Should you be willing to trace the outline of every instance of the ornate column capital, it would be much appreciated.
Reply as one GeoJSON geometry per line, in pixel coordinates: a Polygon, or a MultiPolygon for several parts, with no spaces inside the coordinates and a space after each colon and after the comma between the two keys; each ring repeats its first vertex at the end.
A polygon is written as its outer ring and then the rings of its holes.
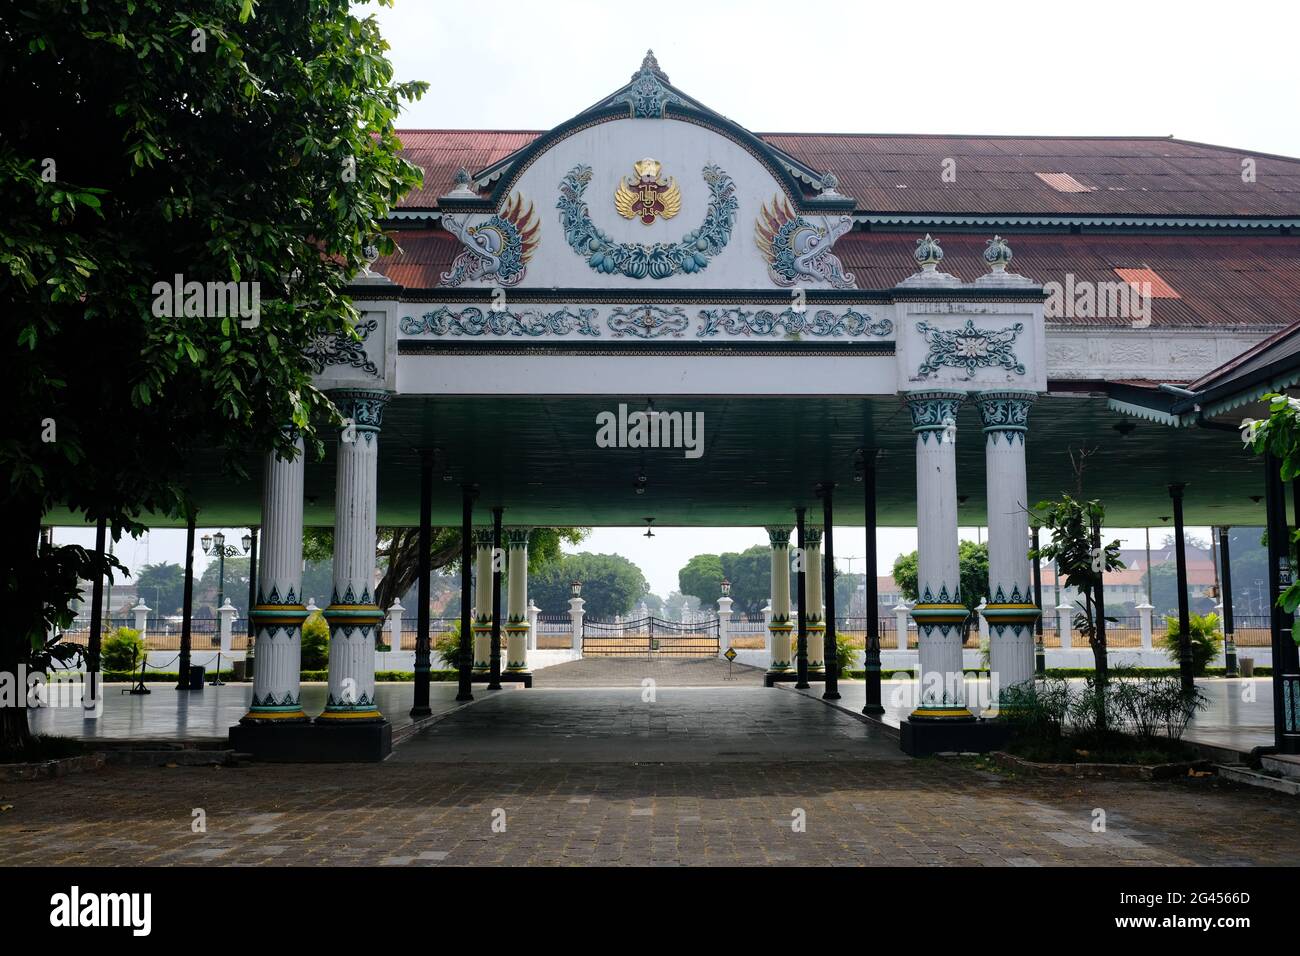
{"type": "Polygon", "coordinates": [[[492,528],[473,528],[471,534],[472,543],[477,547],[482,548],[492,548],[494,541],[494,536],[492,528]]]}
{"type": "Polygon", "coordinates": [[[991,390],[974,393],[981,418],[984,432],[991,443],[996,444],[1000,435],[1009,442],[1018,441],[1023,444],[1030,409],[1037,397],[1037,392],[1022,390],[991,390]]]}
{"type": "Polygon", "coordinates": [[[384,406],[392,399],[392,392],[376,389],[344,389],[327,392],[345,419],[349,419],[358,432],[377,432],[381,429],[384,406]]]}
{"type": "Polygon", "coordinates": [[[508,549],[517,549],[526,548],[528,543],[530,533],[532,529],[528,527],[511,527],[503,529],[503,539],[508,549]]]}
{"type": "Polygon", "coordinates": [[[815,548],[820,547],[823,536],[823,528],[811,527],[805,527],[805,536],[806,540],[805,545],[808,548],[815,548]]]}
{"type": "Polygon", "coordinates": [[[940,389],[905,391],[904,396],[912,418],[913,430],[924,442],[934,433],[939,440],[955,435],[957,413],[966,396],[964,392],[940,389]]]}
{"type": "Polygon", "coordinates": [[[788,547],[793,529],[785,526],[770,526],[765,529],[769,536],[770,543],[772,547],[788,547]]]}

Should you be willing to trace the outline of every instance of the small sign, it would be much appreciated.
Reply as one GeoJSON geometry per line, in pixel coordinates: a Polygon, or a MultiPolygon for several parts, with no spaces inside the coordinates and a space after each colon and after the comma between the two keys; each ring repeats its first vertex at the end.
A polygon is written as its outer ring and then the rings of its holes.
{"type": "Polygon", "coordinates": [[[723,656],[730,662],[735,660],[737,654],[734,648],[729,647],[723,656]]]}

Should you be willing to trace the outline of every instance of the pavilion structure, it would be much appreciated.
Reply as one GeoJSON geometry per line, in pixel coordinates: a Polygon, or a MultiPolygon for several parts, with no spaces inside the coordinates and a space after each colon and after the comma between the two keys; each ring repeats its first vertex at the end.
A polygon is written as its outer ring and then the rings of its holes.
{"type": "MultiPolygon", "coordinates": [[[[461,697],[476,683],[526,682],[527,529],[547,525],[764,526],[772,541],[772,680],[821,681],[836,696],[832,619],[833,521],[864,526],[872,583],[877,525],[916,525],[919,536],[920,695],[902,735],[911,752],[978,748],[989,732],[963,698],[958,524],[989,526],[990,578],[986,605],[992,670],[1002,689],[1032,678],[1039,600],[1027,556],[1033,503],[1066,490],[1105,500],[1112,524],[1140,524],[1166,506],[1172,483],[1192,520],[1211,525],[1262,523],[1249,493],[1261,484],[1259,465],[1223,430],[1164,428],[1173,412],[1150,408],[1216,366],[1234,359],[1300,314],[1300,162],[1165,139],[1042,139],[753,134],[675,87],[650,53],[628,83],[548,132],[408,131],[402,141],[426,178],[389,222],[400,251],[371,265],[351,290],[362,316],[355,335],[316,341],[304,357],[348,420],[321,463],[266,457],[261,495],[195,474],[202,521],[261,525],[254,704],[231,738],[240,750],[287,759],[376,759],[388,751],[387,723],[374,702],[374,646],[384,614],[373,598],[376,526],[461,526],[464,542],[461,697]],[[300,709],[301,527],[331,522],[336,527],[328,706],[313,722],[300,709]],[[1077,447],[1093,451],[1082,477],[1070,465],[1077,447]],[[506,607],[489,583],[506,574],[506,607]],[[1243,157],[1252,161],[1254,184],[1241,180],[1243,157]]],[[[427,600],[417,660],[417,710],[428,703],[427,600]]],[[[879,704],[879,643],[868,638],[868,708],[879,704]]]]}

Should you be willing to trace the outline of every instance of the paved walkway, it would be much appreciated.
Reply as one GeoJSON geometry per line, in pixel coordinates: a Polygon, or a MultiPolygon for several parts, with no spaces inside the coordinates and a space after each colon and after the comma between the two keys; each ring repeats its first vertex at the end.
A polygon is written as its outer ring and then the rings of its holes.
{"type": "Polygon", "coordinates": [[[586,657],[580,660],[547,667],[535,672],[534,687],[639,687],[649,680],[662,687],[713,686],[762,686],[764,671],[760,668],[731,663],[719,658],[688,658],[629,656],[625,657],[586,657]]]}
{"type": "Polygon", "coordinates": [[[894,735],[875,725],[849,717],[813,699],[752,687],[703,688],[545,689],[535,686],[532,691],[475,695],[483,699],[433,724],[399,749],[391,760],[398,762],[582,763],[591,762],[742,762],[758,760],[905,760],[894,735]]]}
{"type": "Polygon", "coordinates": [[[613,691],[549,690],[486,692],[407,742],[386,763],[369,765],[254,765],[238,768],[117,768],[56,780],[5,784],[0,794],[2,865],[532,865],[555,864],[650,865],[1088,865],[1300,864],[1300,830],[1294,798],[1205,779],[1150,784],[1014,778],[947,761],[902,759],[879,731],[824,703],[782,690],[659,688],[655,702],[641,700],[639,689],[613,691]],[[1092,828],[1104,810],[1105,832],[1092,828]]]}

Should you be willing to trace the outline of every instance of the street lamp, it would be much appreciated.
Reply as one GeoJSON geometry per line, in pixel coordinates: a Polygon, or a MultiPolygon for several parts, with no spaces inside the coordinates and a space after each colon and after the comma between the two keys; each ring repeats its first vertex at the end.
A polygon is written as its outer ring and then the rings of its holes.
{"type": "Polygon", "coordinates": [[[571,592],[573,597],[576,598],[580,597],[582,588],[582,582],[576,579],[571,582],[571,592]]]}
{"type": "MultiPolygon", "coordinates": [[[[205,554],[214,554],[218,559],[219,563],[217,608],[220,615],[220,608],[224,606],[224,568],[225,558],[240,556],[241,552],[234,546],[226,546],[224,533],[218,531],[213,535],[204,535],[201,539],[201,544],[205,554]]],[[[218,630],[218,656],[216,670],[209,686],[223,686],[224,682],[220,681],[221,658],[220,635],[218,630]]],[[[247,553],[251,543],[251,536],[246,534],[242,540],[243,553],[247,553]]],[[[218,615],[218,628],[220,628],[220,619],[218,615]]]]}
{"type": "Polygon", "coordinates": [[[721,594],[724,596],[729,596],[731,588],[731,582],[725,578],[721,582],[721,594]]]}

